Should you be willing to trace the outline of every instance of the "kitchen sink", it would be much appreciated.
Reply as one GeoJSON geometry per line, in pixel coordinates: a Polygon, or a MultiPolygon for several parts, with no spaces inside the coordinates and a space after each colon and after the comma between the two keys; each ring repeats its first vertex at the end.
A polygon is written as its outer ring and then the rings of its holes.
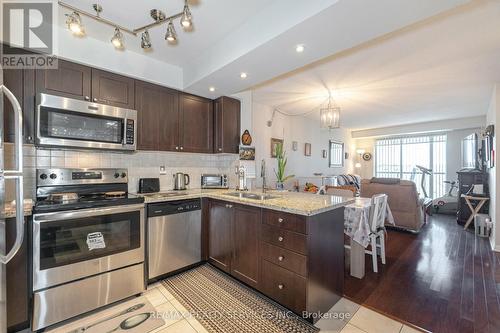
{"type": "Polygon", "coordinates": [[[267,200],[277,198],[279,197],[267,194],[260,194],[244,192],[231,192],[229,193],[224,193],[224,195],[240,198],[255,200],[267,200]]]}

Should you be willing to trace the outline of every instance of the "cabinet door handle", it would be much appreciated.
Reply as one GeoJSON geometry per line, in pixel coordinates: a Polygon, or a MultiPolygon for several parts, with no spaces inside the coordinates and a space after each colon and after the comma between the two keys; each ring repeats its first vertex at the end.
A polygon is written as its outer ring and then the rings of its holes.
{"type": "Polygon", "coordinates": [[[222,151],[222,148],[218,148],[218,151],[222,151]]]}
{"type": "Polygon", "coordinates": [[[278,289],[283,290],[284,288],[284,284],[278,284],[278,289]]]}
{"type": "Polygon", "coordinates": [[[234,206],[231,204],[226,204],[226,208],[231,208],[234,206]]]}
{"type": "Polygon", "coordinates": [[[282,262],[284,260],[284,256],[279,256],[278,259],[278,261],[282,262]]]}
{"type": "Polygon", "coordinates": [[[278,218],[278,222],[280,223],[284,222],[284,219],[282,218],[278,218]]]}
{"type": "Polygon", "coordinates": [[[179,147],[177,146],[174,148],[177,150],[179,150],[179,147]]]}
{"type": "Polygon", "coordinates": [[[284,238],[281,236],[279,236],[278,239],[279,242],[283,242],[284,238]]]}
{"type": "Polygon", "coordinates": [[[181,145],[180,150],[183,150],[183,147],[181,145]]]}
{"type": "Polygon", "coordinates": [[[84,98],[87,102],[88,100],[89,102],[90,98],[89,96],[85,96],[84,98]]]}
{"type": "Polygon", "coordinates": [[[93,98],[93,101],[96,102],[99,100],[97,98],[93,98]]]}

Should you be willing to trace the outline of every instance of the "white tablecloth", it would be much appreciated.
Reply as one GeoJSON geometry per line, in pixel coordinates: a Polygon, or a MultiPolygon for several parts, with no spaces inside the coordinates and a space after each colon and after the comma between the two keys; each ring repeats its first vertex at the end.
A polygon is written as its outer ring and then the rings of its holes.
{"type": "MultiPolygon", "coordinates": [[[[345,206],[344,217],[344,233],[366,248],[370,242],[369,236],[370,234],[369,213],[370,215],[371,199],[369,198],[356,198],[356,202],[345,206]]],[[[394,225],[394,219],[391,210],[387,204],[386,221],[394,225]]]]}

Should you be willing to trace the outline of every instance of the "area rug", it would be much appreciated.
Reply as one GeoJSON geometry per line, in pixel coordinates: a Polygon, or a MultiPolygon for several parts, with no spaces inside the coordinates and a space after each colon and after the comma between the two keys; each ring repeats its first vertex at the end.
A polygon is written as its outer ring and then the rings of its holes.
{"type": "Polygon", "coordinates": [[[46,333],[110,333],[126,331],[128,333],[145,333],[150,332],[164,325],[165,321],[157,316],[156,308],[145,298],[141,296],[98,312],[84,317],[72,322],[50,330],[46,333]]]}
{"type": "Polygon", "coordinates": [[[320,330],[296,315],[207,264],[163,280],[163,284],[172,295],[188,310],[190,314],[202,324],[207,331],[215,333],[228,333],[239,332],[244,333],[281,332],[312,333],[320,330]]]}

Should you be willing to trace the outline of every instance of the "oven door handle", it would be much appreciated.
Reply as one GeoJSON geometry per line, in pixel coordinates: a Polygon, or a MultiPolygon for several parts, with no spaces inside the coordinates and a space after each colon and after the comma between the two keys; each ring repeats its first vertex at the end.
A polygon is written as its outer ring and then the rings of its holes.
{"type": "Polygon", "coordinates": [[[133,205],[128,205],[118,206],[107,208],[96,208],[79,210],[71,211],[62,211],[58,212],[46,213],[34,214],[33,219],[33,223],[42,223],[55,221],[59,221],[65,219],[70,219],[90,217],[107,215],[120,213],[124,213],[131,212],[144,209],[144,204],[135,204],[133,205]]]}

